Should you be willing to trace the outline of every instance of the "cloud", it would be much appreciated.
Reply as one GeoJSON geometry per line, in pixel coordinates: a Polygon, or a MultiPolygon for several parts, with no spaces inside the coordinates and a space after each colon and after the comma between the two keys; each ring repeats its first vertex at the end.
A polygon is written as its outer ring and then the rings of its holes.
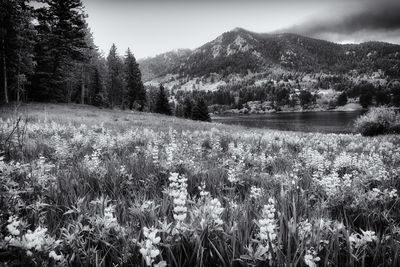
{"type": "Polygon", "coordinates": [[[357,42],[369,40],[382,41],[400,42],[400,37],[398,34],[400,31],[400,3],[394,2],[393,1],[387,2],[383,2],[377,3],[369,3],[360,8],[355,12],[349,15],[342,14],[338,14],[333,18],[327,19],[323,19],[306,23],[282,30],[286,32],[293,32],[317,38],[327,38],[332,41],[342,42],[348,39],[349,42],[357,42]]]}

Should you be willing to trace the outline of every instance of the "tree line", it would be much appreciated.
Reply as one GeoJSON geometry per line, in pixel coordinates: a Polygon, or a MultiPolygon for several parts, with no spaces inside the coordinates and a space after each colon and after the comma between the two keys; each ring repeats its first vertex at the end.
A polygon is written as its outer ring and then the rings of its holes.
{"type": "MultiPolygon", "coordinates": [[[[278,110],[284,106],[294,107],[299,104],[304,110],[317,103],[319,96],[315,92],[320,89],[319,83],[307,85],[302,85],[298,82],[287,83],[281,83],[279,79],[277,83],[267,82],[261,85],[255,85],[253,81],[248,81],[244,81],[220,86],[217,90],[213,91],[192,90],[192,91],[177,90],[173,91],[175,97],[179,103],[184,104],[187,97],[192,99],[203,98],[212,111],[220,112],[224,107],[228,109],[242,109],[248,102],[257,101],[263,102],[266,101],[270,102],[273,107],[278,110]]],[[[393,80],[383,85],[379,85],[364,81],[356,83],[346,83],[344,87],[339,88],[333,87],[338,93],[337,97],[330,100],[329,106],[333,107],[346,105],[348,98],[358,99],[362,107],[388,105],[389,106],[400,107],[400,81],[393,80]]],[[[329,85],[326,89],[333,88],[329,85]]]]}
{"type": "Polygon", "coordinates": [[[72,102],[112,108],[133,109],[140,111],[149,111],[197,119],[209,120],[208,111],[204,101],[199,105],[203,112],[208,113],[205,117],[195,115],[184,116],[176,112],[175,104],[169,103],[168,94],[161,84],[156,93],[148,92],[143,84],[140,70],[132,51],[128,48],[123,58],[119,55],[116,45],[112,45],[107,57],[102,56],[95,44],[86,20],[87,16],[81,0],[44,0],[36,1],[35,8],[29,0],[1,0],[0,11],[0,31],[1,79],[2,89],[0,95],[0,103],[37,101],[38,102],[57,102],[68,103],[72,102]]]}
{"type": "Polygon", "coordinates": [[[1,77],[2,91],[0,95],[1,102],[7,103],[11,101],[74,102],[110,107],[135,108],[143,110],[146,98],[146,93],[141,78],[141,74],[133,53],[128,49],[124,58],[119,57],[115,44],[111,48],[107,59],[102,56],[95,45],[86,21],[87,16],[84,10],[81,0],[41,0],[39,6],[33,7],[30,1],[22,0],[2,0],[0,8],[0,32],[1,44],[0,49],[2,73],[1,77]]]}

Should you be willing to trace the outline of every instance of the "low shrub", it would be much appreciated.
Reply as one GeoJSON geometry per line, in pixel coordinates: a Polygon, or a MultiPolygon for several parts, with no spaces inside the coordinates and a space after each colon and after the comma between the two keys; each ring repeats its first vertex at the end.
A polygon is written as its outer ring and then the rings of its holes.
{"type": "Polygon", "coordinates": [[[361,116],[356,120],[355,125],[356,131],[360,133],[364,136],[374,136],[383,134],[400,133],[400,115],[394,110],[389,109],[385,108],[374,108],[369,111],[365,114],[361,116]]]}

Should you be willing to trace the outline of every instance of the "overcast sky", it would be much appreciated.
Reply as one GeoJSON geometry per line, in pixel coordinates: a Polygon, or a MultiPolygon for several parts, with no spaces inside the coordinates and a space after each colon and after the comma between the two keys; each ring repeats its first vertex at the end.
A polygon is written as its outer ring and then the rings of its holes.
{"type": "Polygon", "coordinates": [[[224,32],[239,27],[256,32],[293,32],[341,43],[372,41],[385,41],[395,43],[400,43],[400,0],[338,0],[334,1],[320,0],[194,0],[83,0],[88,16],[88,22],[93,34],[97,46],[107,54],[112,43],[116,44],[120,54],[124,54],[129,46],[137,58],[142,58],[181,48],[187,48],[194,49],[215,38],[224,32]]]}

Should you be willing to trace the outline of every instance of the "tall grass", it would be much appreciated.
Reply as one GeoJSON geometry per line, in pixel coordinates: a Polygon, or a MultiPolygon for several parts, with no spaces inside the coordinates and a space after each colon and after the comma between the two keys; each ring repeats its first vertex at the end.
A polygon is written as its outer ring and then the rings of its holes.
{"type": "Polygon", "coordinates": [[[244,128],[188,121],[120,111],[106,111],[77,106],[45,105],[46,111],[34,105],[24,107],[28,118],[9,111],[0,122],[0,148],[2,155],[0,162],[0,260],[7,265],[134,266],[300,266],[394,266],[399,265],[400,211],[398,196],[400,169],[400,138],[394,135],[367,139],[359,135],[312,134],[270,131],[251,131],[244,128]]]}

